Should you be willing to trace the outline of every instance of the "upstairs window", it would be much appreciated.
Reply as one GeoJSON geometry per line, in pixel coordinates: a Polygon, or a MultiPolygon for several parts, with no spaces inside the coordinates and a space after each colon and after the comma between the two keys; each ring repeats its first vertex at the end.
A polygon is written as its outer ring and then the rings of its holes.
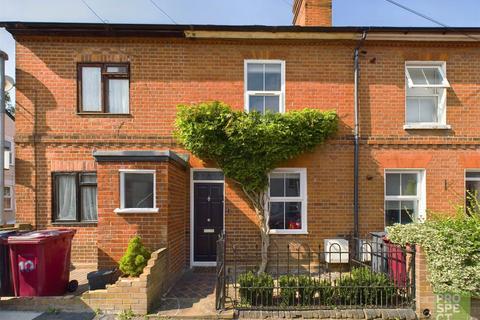
{"type": "Polygon", "coordinates": [[[245,60],[245,103],[247,112],[251,112],[255,111],[264,114],[268,112],[276,113],[285,111],[284,105],[285,89],[285,62],[280,60],[245,60]]]}
{"type": "Polygon", "coordinates": [[[446,72],[445,63],[441,62],[407,62],[405,71],[406,75],[406,125],[414,127],[425,127],[446,126],[446,97],[447,89],[450,85],[446,77],[446,72]]]}
{"type": "Polygon", "coordinates": [[[4,210],[11,210],[13,209],[12,205],[13,191],[13,187],[11,186],[5,186],[4,189],[4,210]]]}
{"type": "Polygon", "coordinates": [[[269,224],[271,233],[287,234],[300,233],[307,233],[307,223],[306,208],[307,204],[306,177],[306,169],[279,169],[274,171],[269,175],[270,215],[269,224]]]}
{"type": "Polygon", "coordinates": [[[84,113],[98,113],[125,114],[129,113],[129,64],[79,64],[78,67],[79,112],[84,113]]]}
{"type": "Polygon", "coordinates": [[[403,171],[387,171],[385,174],[385,225],[390,226],[397,223],[404,224],[410,223],[416,219],[422,220],[424,218],[425,206],[425,193],[423,181],[423,171],[414,171],[407,170],[403,171]]]}
{"type": "MultiPolygon", "coordinates": [[[[13,166],[14,164],[14,157],[13,148],[13,144],[11,141],[5,140],[5,144],[4,148],[5,154],[5,162],[9,164],[9,166],[13,166]]],[[[4,168],[6,168],[8,166],[5,164],[4,168]]]]}

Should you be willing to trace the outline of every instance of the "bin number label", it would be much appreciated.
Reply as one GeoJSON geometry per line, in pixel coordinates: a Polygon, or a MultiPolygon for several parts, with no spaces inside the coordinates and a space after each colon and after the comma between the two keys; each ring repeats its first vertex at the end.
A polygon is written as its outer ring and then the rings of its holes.
{"type": "Polygon", "coordinates": [[[20,272],[31,272],[35,270],[35,265],[33,261],[31,260],[23,260],[25,261],[21,261],[18,263],[20,272]]]}

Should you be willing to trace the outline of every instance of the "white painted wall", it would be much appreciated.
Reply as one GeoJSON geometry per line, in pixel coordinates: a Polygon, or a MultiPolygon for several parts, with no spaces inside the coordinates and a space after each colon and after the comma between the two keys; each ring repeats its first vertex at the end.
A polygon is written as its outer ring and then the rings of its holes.
{"type": "Polygon", "coordinates": [[[9,169],[5,169],[5,186],[11,187],[11,193],[12,197],[11,202],[11,210],[5,209],[5,213],[6,219],[7,224],[11,224],[15,223],[15,207],[16,209],[15,202],[15,145],[14,141],[15,133],[15,122],[7,115],[5,115],[5,140],[11,142],[12,162],[11,160],[9,169]]]}

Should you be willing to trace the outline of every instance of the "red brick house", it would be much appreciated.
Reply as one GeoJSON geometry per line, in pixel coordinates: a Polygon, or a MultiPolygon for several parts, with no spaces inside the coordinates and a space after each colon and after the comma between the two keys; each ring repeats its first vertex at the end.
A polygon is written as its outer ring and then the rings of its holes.
{"type": "Polygon", "coordinates": [[[405,208],[419,218],[428,217],[428,210],[451,212],[452,204],[463,203],[466,189],[480,189],[480,43],[465,35],[480,35],[480,29],[449,30],[438,28],[331,27],[331,0],[296,0],[294,26],[274,27],[266,26],[115,25],[55,23],[2,23],[16,38],[17,84],[16,182],[17,222],[33,223],[37,228],[68,227],[77,229],[73,250],[73,263],[110,266],[120,259],[131,236],[139,233],[150,248],[169,247],[171,271],[178,271],[191,266],[213,265],[215,258],[215,240],[219,231],[224,228],[231,242],[253,249],[261,241],[255,214],[242,194],[220,171],[190,155],[177,144],[171,134],[177,105],[213,100],[226,102],[236,109],[282,112],[306,107],[337,110],[341,120],[341,127],[336,137],[314,151],[287,163],[271,174],[272,239],[279,244],[300,240],[316,247],[323,246],[324,239],[346,236],[357,230],[360,235],[384,229],[385,225],[410,221],[405,208]],[[358,201],[354,199],[355,62],[353,58],[356,47],[359,53],[358,104],[358,201]]]}

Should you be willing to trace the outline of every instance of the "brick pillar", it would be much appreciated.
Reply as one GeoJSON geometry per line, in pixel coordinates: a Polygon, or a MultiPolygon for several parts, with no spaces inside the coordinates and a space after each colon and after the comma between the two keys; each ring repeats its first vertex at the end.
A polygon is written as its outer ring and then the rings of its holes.
{"type": "Polygon", "coordinates": [[[420,247],[416,247],[415,266],[415,288],[416,308],[416,312],[419,318],[426,318],[423,314],[424,310],[428,309],[432,313],[434,312],[435,302],[435,297],[430,283],[427,278],[428,274],[427,268],[426,257],[423,251],[420,247]]]}
{"type": "Polygon", "coordinates": [[[472,298],[471,303],[471,314],[472,320],[480,320],[480,297],[475,297],[477,298],[472,298]]]}

